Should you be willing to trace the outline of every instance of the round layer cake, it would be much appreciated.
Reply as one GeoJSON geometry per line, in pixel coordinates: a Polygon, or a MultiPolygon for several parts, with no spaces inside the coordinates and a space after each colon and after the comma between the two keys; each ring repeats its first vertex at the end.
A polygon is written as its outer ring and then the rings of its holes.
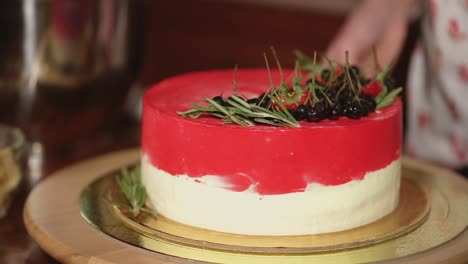
{"type": "MultiPolygon", "coordinates": [[[[150,201],[158,214],[180,223],[206,229],[236,234],[280,236],[316,234],[340,231],[364,225],[377,220],[390,213],[398,205],[401,164],[400,160],[402,139],[402,104],[398,99],[391,105],[357,120],[341,117],[337,120],[324,120],[318,123],[300,122],[301,127],[296,128],[261,125],[245,127],[233,124],[223,124],[220,119],[205,117],[194,119],[181,117],[176,113],[191,108],[191,102],[199,103],[202,98],[211,98],[221,94],[225,96],[232,93],[233,71],[227,70],[192,73],[168,79],[152,87],[144,96],[142,134],[142,180],[147,190],[150,201]]],[[[238,89],[235,94],[251,98],[269,90],[268,73],[264,70],[239,70],[236,78],[238,89]]],[[[273,77],[280,75],[273,72],[273,77]]]]}

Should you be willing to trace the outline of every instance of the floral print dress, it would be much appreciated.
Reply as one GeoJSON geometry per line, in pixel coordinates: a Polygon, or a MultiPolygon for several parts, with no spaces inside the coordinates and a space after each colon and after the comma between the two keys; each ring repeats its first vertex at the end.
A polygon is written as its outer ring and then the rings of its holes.
{"type": "Polygon", "coordinates": [[[468,0],[427,0],[422,22],[422,39],[416,46],[410,65],[409,77],[406,89],[407,102],[408,122],[405,145],[406,151],[410,156],[443,164],[458,168],[468,165],[468,0]]]}

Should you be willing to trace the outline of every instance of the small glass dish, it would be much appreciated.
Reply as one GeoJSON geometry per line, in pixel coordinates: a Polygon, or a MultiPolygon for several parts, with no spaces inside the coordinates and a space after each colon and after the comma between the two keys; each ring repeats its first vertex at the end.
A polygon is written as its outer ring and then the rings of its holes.
{"type": "Polygon", "coordinates": [[[25,151],[24,152],[26,143],[24,135],[22,131],[15,127],[0,124],[0,219],[6,216],[15,192],[17,190],[23,176],[23,169],[22,162],[25,151]]]}

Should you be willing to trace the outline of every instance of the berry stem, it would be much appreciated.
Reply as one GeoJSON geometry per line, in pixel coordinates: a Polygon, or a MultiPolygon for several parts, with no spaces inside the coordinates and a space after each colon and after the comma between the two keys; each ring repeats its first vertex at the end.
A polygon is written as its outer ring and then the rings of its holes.
{"type": "Polygon", "coordinates": [[[387,64],[383,70],[376,76],[376,80],[380,81],[383,85],[385,80],[388,76],[390,73],[392,68],[391,64],[387,64]]]}
{"type": "Polygon", "coordinates": [[[329,105],[329,106],[333,106],[334,104],[330,99],[326,93],[322,90],[319,90],[325,98],[329,105]]]}
{"type": "Polygon", "coordinates": [[[349,69],[348,52],[347,50],[345,53],[345,71],[346,79],[347,81],[350,86],[351,90],[354,94],[354,100],[360,101],[359,100],[359,91],[357,91],[351,78],[349,71],[350,71],[349,69]]]}
{"type": "Polygon", "coordinates": [[[382,70],[381,66],[378,59],[377,50],[375,45],[373,45],[372,48],[372,54],[374,66],[374,70],[377,72],[381,72],[382,70]]]}
{"type": "Polygon", "coordinates": [[[302,78],[299,73],[300,71],[300,66],[299,61],[296,60],[295,65],[295,69],[294,71],[295,75],[293,79],[293,89],[300,89],[300,82],[302,79],[302,78]]]}
{"type": "MultiPolygon", "coordinates": [[[[306,105],[309,100],[312,107],[315,105],[317,97],[315,91],[315,77],[312,78],[312,83],[308,85],[307,86],[308,90],[309,88],[309,92],[305,101],[305,103],[306,105]],[[311,93],[313,96],[313,98],[311,98],[311,93]]],[[[317,53],[318,52],[314,51],[313,62],[314,67],[316,63],[317,53]]]]}
{"type": "Polygon", "coordinates": [[[237,84],[237,76],[238,64],[236,64],[234,68],[233,75],[233,79],[232,83],[234,88],[234,94],[238,93],[239,89],[238,85],[237,84]]]}
{"type": "Polygon", "coordinates": [[[271,50],[277,65],[280,75],[281,84],[282,86],[285,82],[284,81],[284,76],[281,65],[275,50],[273,46],[270,47],[271,50]]]}
{"type": "Polygon", "coordinates": [[[261,105],[265,99],[269,94],[275,94],[273,95],[277,96],[277,94],[274,87],[272,76],[268,60],[266,53],[264,53],[264,58],[267,70],[269,80],[270,84],[270,88],[269,88],[268,92],[263,95],[258,105],[261,105]]]}
{"type": "Polygon", "coordinates": [[[271,90],[274,86],[272,77],[270,68],[268,60],[266,53],[264,53],[264,58],[266,66],[269,79],[270,84],[270,88],[271,90]]]}
{"type": "Polygon", "coordinates": [[[327,81],[327,85],[328,85],[336,78],[335,73],[334,67],[333,63],[330,58],[329,58],[325,55],[323,53],[322,58],[324,58],[327,62],[329,67],[330,73],[331,74],[329,80],[327,81]]]}

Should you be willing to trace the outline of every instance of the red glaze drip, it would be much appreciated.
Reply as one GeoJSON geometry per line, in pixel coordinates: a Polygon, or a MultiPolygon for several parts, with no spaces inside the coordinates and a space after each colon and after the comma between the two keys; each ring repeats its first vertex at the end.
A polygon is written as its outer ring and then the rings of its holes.
{"type": "MultiPolygon", "coordinates": [[[[343,117],[336,121],[325,120],[319,123],[301,122],[301,128],[282,128],[267,126],[243,127],[236,125],[222,125],[219,119],[205,117],[197,119],[183,118],[177,115],[176,111],[184,111],[190,108],[190,104],[206,97],[210,98],[223,93],[224,97],[232,92],[233,70],[187,74],[166,80],[152,87],[144,96],[142,136],[142,150],[149,158],[152,165],[173,175],[185,174],[195,178],[207,175],[219,175],[234,186],[232,191],[244,191],[253,184],[259,194],[280,194],[303,191],[309,183],[319,183],[325,185],[340,185],[355,179],[362,179],[365,173],[383,168],[400,157],[402,140],[402,103],[398,100],[390,106],[359,120],[353,120],[343,117]]],[[[248,97],[267,91],[269,86],[268,76],[266,70],[239,70],[237,74],[237,83],[240,89],[239,93],[248,97]]],[[[278,77],[278,72],[274,71],[273,76],[278,77]]],[[[280,81],[275,77],[275,85],[280,81]]]]}

